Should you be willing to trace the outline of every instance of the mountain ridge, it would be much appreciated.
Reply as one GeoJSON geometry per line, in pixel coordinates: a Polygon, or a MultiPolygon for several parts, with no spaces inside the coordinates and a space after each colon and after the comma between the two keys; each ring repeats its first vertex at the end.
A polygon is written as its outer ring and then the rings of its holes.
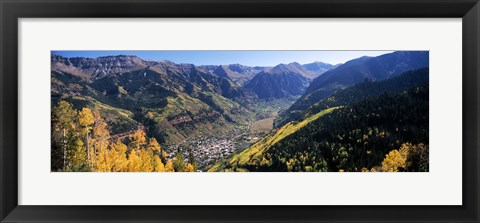
{"type": "Polygon", "coordinates": [[[428,144],[428,102],[428,90],[429,72],[428,68],[404,72],[393,78],[380,81],[367,81],[338,91],[329,97],[322,100],[315,109],[310,110],[302,119],[289,122],[273,130],[265,137],[224,161],[211,166],[210,171],[341,171],[359,171],[363,169],[369,170],[379,164],[387,153],[407,142],[428,144]],[[363,157],[353,159],[349,155],[363,157]],[[368,141],[371,137],[379,141],[368,141]]]}
{"type": "Polygon", "coordinates": [[[429,51],[411,51],[407,52],[401,51],[385,54],[375,57],[369,57],[365,56],[351,60],[335,68],[324,73],[320,76],[312,80],[310,84],[306,89],[304,94],[283,114],[282,114],[278,123],[283,124],[295,119],[296,115],[301,111],[307,109],[315,103],[327,97],[340,89],[348,87],[366,80],[384,80],[400,74],[405,71],[428,67],[429,63],[429,51]]]}

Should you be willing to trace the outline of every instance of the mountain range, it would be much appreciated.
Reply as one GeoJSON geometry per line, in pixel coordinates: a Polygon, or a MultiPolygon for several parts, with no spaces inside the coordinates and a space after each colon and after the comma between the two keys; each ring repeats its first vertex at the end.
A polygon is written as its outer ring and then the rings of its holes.
{"type": "MultiPolygon", "coordinates": [[[[212,137],[235,130],[239,126],[256,121],[259,112],[263,109],[270,115],[271,110],[261,106],[266,101],[289,99],[292,105],[284,111],[274,110],[281,112],[276,117],[273,133],[246,149],[239,159],[231,162],[227,168],[218,166],[216,170],[237,168],[250,171],[259,169],[251,165],[258,165],[264,155],[266,159],[281,165],[286,165],[279,154],[278,146],[287,145],[291,150],[293,144],[276,144],[280,139],[292,134],[310,125],[323,117],[331,117],[330,113],[337,115],[338,111],[345,112],[344,106],[353,106],[357,108],[366,100],[373,97],[389,101],[382,94],[389,91],[396,97],[409,102],[416,100],[409,98],[404,98],[398,93],[428,83],[428,70],[417,70],[429,67],[429,53],[425,51],[399,51],[375,57],[361,57],[336,65],[319,62],[300,64],[295,62],[273,66],[247,66],[239,64],[219,65],[204,65],[180,64],[165,60],[161,61],[144,60],[136,56],[123,55],[92,58],[51,56],[51,84],[52,106],[59,100],[67,100],[77,108],[86,107],[94,107],[99,110],[108,123],[112,134],[126,132],[139,126],[144,126],[150,137],[155,137],[164,145],[177,144],[198,136],[212,137]],[[260,145],[265,152],[267,147],[276,148],[266,153],[255,151],[260,145]],[[378,91],[367,90],[371,87],[378,88],[378,91]],[[274,156],[281,160],[272,161],[274,156]],[[261,154],[254,159],[253,154],[261,154]]],[[[368,163],[372,165],[387,151],[382,150],[368,163]]],[[[303,132],[300,138],[317,137],[303,132]]],[[[330,170],[338,170],[337,166],[328,166],[321,167],[330,170]]],[[[355,168],[349,164],[348,168],[355,168]]]]}
{"type": "Polygon", "coordinates": [[[324,73],[320,76],[312,80],[305,92],[276,122],[280,126],[288,122],[296,119],[298,114],[307,109],[316,103],[332,94],[336,91],[366,80],[378,81],[390,78],[400,74],[406,71],[427,67],[429,66],[429,51],[398,51],[391,53],[382,55],[375,57],[366,57],[366,56],[351,60],[324,73]]]}
{"type": "Polygon", "coordinates": [[[51,81],[52,101],[67,99],[77,107],[83,107],[87,106],[99,109],[112,128],[112,133],[119,133],[135,128],[139,125],[144,125],[150,133],[162,142],[178,143],[193,135],[208,135],[217,134],[209,130],[213,128],[221,131],[231,129],[235,123],[242,123],[249,119],[253,114],[231,99],[238,97],[255,97],[254,93],[244,89],[225,78],[219,77],[211,73],[204,72],[191,64],[178,64],[167,61],[146,61],[134,56],[122,56],[117,56],[93,58],[66,58],[52,55],[51,81]]]}
{"type": "MultiPolygon", "coordinates": [[[[235,154],[228,159],[212,166],[209,171],[251,171],[282,172],[291,171],[300,172],[374,171],[392,171],[392,164],[395,171],[428,171],[428,153],[424,149],[429,142],[428,135],[429,114],[428,91],[429,72],[428,67],[416,70],[408,71],[394,77],[380,81],[373,81],[367,80],[336,92],[305,111],[303,117],[298,121],[289,122],[273,131],[241,152],[235,154]],[[387,154],[395,149],[411,147],[406,164],[396,164],[402,160],[383,161],[387,154]]],[[[397,159],[406,159],[393,155],[398,153],[393,152],[391,156],[397,159]]]]}
{"type": "MultiPolygon", "coordinates": [[[[168,60],[160,61],[153,61],[143,60],[136,56],[123,55],[92,58],[88,58],[76,57],[68,58],[56,55],[52,55],[51,61],[52,67],[52,72],[68,74],[75,78],[79,78],[84,81],[91,83],[97,80],[115,75],[136,71],[147,70],[159,73],[167,73],[172,72],[178,74],[183,73],[182,79],[186,77],[185,73],[193,72],[202,76],[203,78],[211,80],[211,76],[215,76],[223,80],[225,85],[235,85],[241,87],[247,85],[246,89],[250,89],[255,95],[249,96],[264,98],[275,98],[293,95],[300,95],[305,91],[309,81],[327,71],[334,66],[326,63],[316,62],[302,65],[298,63],[282,64],[272,67],[264,67],[258,66],[254,67],[237,64],[223,65],[206,65],[196,66],[192,64],[177,64],[168,60]],[[265,93],[264,86],[267,89],[278,90],[284,93],[280,94],[273,92],[265,93]],[[274,82],[261,82],[267,77],[274,82]],[[293,84],[289,84],[285,82],[293,82],[293,84]]],[[[239,95],[229,95],[231,98],[239,95]]]]}

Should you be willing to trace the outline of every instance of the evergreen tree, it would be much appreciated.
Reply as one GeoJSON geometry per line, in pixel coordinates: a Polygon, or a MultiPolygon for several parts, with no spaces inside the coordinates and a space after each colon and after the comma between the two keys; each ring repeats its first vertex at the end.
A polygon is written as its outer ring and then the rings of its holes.
{"type": "Polygon", "coordinates": [[[68,146],[74,141],[75,120],[76,112],[73,108],[71,104],[65,101],[61,100],[58,104],[53,110],[52,115],[52,167],[56,169],[61,169],[65,172],[67,167],[69,157],[67,156],[72,148],[68,146]]]}
{"type": "Polygon", "coordinates": [[[189,172],[196,172],[197,170],[197,166],[194,155],[191,149],[189,152],[189,156],[188,160],[187,169],[189,168],[193,171],[186,171],[189,172]],[[188,167],[188,165],[189,163],[191,167],[188,167]]]}
{"type": "Polygon", "coordinates": [[[183,154],[179,151],[178,151],[175,158],[174,164],[173,164],[175,172],[185,172],[186,164],[185,165],[183,154]]]}

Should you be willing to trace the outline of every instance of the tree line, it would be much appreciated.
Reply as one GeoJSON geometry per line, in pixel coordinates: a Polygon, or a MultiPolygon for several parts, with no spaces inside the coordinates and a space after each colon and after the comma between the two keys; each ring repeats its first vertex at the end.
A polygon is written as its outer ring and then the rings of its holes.
{"type": "MultiPolygon", "coordinates": [[[[333,106],[342,106],[342,107],[311,122],[305,126],[275,143],[264,145],[269,147],[258,157],[253,155],[246,164],[234,163],[222,163],[224,169],[235,171],[241,169],[252,171],[281,172],[291,171],[295,172],[304,171],[324,172],[349,171],[376,171],[410,171],[414,172],[429,171],[429,97],[428,68],[411,71],[387,80],[375,82],[368,80],[364,82],[339,91],[308,109],[300,116],[308,117],[333,106]]],[[[276,134],[274,129],[270,135],[276,134]]]]}
{"type": "Polygon", "coordinates": [[[197,170],[194,158],[191,155],[186,163],[182,153],[178,152],[174,160],[168,158],[168,154],[163,149],[156,139],[147,137],[146,133],[141,129],[134,131],[122,140],[111,136],[109,131],[107,122],[102,118],[99,111],[84,107],[80,110],[74,109],[72,105],[66,101],[60,100],[57,105],[52,109],[51,130],[51,171],[76,172],[193,172],[197,170]]]}
{"type": "Polygon", "coordinates": [[[423,171],[428,171],[428,132],[429,121],[428,116],[429,112],[428,105],[428,85],[420,85],[407,91],[395,93],[388,93],[375,97],[368,97],[361,101],[339,109],[314,121],[298,131],[275,144],[265,153],[258,164],[248,168],[256,168],[256,171],[412,171],[416,172],[423,171]]]}

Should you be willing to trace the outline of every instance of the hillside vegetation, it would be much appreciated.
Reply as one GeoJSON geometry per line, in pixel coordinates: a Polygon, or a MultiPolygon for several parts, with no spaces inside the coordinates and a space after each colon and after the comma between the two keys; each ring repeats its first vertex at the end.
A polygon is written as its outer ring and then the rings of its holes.
{"type": "Polygon", "coordinates": [[[143,172],[158,171],[236,171],[300,172],[317,171],[429,171],[429,53],[425,51],[398,51],[374,57],[361,57],[336,65],[319,62],[304,64],[294,62],[272,66],[247,66],[239,64],[201,65],[178,63],[166,60],[155,61],[142,59],[137,56],[121,55],[91,58],[51,55],[51,106],[52,112],[51,145],[52,171],[124,171],[143,172]]]}
{"type": "Polygon", "coordinates": [[[428,171],[428,113],[428,68],[404,73],[397,77],[388,80],[375,82],[368,81],[340,91],[316,104],[302,114],[305,118],[301,121],[291,121],[258,142],[228,159],[213,166],[209,171],[362,171],[428,171]]]}
{"type": "Polygon", "coordinates": [[[297,115],[311,106],[336,92],[337,90],[346,88],[366,80],[377,81],[386,80],[394,77],[408,71],[424,68],[429,66],[429,52],[425,51],[400,51],[382,55],[375,57],[361,57],[350,61],[324,73],[316,78],[312,80],[305,93],[284,113],[278,123],[282,125],[290,121],[298,118],[297,115]]]}

